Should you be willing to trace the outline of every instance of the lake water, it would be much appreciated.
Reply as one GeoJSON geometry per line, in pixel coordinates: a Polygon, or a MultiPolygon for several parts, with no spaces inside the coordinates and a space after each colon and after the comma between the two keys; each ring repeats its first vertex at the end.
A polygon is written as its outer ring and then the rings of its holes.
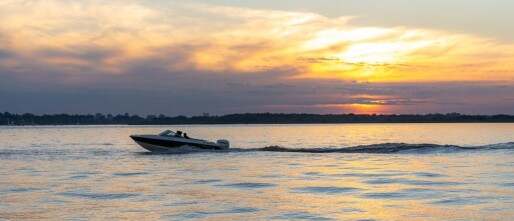
{"type": "Polygon", "coordinates": [[[195,219],[218,220],[267,220],[271,219],[318,220],[514,220],[514,124],[483,124],[345,124],[309,125],[109,126],[0,127],[0,219],[159,219],[172,220],[195,219]],[[156,134],[166,129],[183,130],[193,137],[215,140],[222,138],[230,139],[232,151],[193,152],[185,154],[152,154],[137,145],[128,136],[132,134],[156,134]]]}

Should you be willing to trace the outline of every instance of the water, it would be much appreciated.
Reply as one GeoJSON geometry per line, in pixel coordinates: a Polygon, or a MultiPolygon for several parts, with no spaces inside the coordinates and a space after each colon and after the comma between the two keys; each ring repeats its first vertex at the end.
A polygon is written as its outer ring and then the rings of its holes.
{"type": "Polygon", "coordinates": [[[240,219],[267,220],[271,219],[320,220],[514,220],[514,124],[345,124],[341,125],[240,125],[218,126],[67,126],[45,127],[0,127],[0,219],[164,219],[169,220],[200,219],[215,220],[240,219]],[[212,151],[183,154],[150,154],[128,138],[130,134],[155,134],[166,129],[178,129],[187,132],[190,136],[212,140],[228,138],[234,150],[221,152],[212,151]]]}

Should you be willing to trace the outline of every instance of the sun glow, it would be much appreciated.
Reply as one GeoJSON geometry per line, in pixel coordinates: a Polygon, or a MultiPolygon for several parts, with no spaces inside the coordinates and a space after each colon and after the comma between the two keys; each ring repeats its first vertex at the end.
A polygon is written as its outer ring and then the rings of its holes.
{"type": "Polygon", "coordinates": [[[406,62],[403,56],[407,55],[417,49],[425,47],[430,46],[431,42],[429,41],[423,41],[419,42],[412,42],[403,43],[405,42],[395,43],[387,42],[355,44],[348,47],[348,49],[344,52],[335,56],[343,61],[353,63],[367,63],[374,64],[385,63],[406,62]]]}
{"type": "Polygon", "coordinates": [[[361,27],[348,24],[352,17],[329,18],[315,13],[241,8],[175,4],[171,7],[156,8],[140,3],[125,4],[119,0],[107,3],[91,2],[63,2],[54,0],[31,2],[11,0],[0,7],[0,40],[8,43],[0,45],[0,51],[13,56],[6,56],[0,61],[0,65],[12,67],[32,67],[59,72],[66,66],[87,73],[125,73],[134,63],[157,65],[156,69],[175,71],[226,72],[241,74],[271,72],[280,73],[287,69],[287,75],[277,77],[283,79],[305,78],[381,82],[513,80],[514,70],[511,64],[514,59],[514,46],[475,36],[424,29],[401,27],[361,27]]]}
{"type": "Polygon", "coordinates": [[[354,113],[365,114],[371,114],[380,113],[382,108],[382,105],[376,104],[367,104],[355,103],[349,105],[349,108],[352,109],[354,113]]]}
{"type": "Polygon", "coordinates": [[[308,41],[301,46],[307,50],[315,50],[324,49],[331,46],[341,44],[347,44],[353,42],[363,41],[364,40],[369,39],[394,32],[395,31],[390,29],[372,28],[355,28],[357,29],[344,30],[334,29],[324,30],[317,33],[314,39],[308,41]]]}
{"type": "Polygon", "coordinates": [[[380,102],[381,101],[376,101],[376,104],[375,102],[365,103],[353,103],[347,104],[349,103],[341,104],[325,104],[315,105],[315,107],[320,108],[335,108],[339,109],[340,112],[350,113],[361,114],[372,114],[383,113],[385,110],[385,104],[380,102]]]}

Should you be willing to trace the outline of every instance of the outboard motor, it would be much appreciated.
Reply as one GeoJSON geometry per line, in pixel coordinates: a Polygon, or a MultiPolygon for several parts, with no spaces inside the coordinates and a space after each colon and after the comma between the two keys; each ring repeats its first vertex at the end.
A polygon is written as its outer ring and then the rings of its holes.
{"type": "Polygon", "coordinates": [[[217,144],[222,147],[222,148],[227,149],[229,148],[229,144],[230,145],[228,140],[220,139],[221,140],[217,140],[217,144]]]}

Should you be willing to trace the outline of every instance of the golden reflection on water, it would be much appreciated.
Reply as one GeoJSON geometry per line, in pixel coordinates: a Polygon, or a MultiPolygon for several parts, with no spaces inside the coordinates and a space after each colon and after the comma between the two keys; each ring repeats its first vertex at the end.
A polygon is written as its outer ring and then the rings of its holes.
{"type": "MultiPolygon", "coordinates": [[[[16,133],[4,130],[0,131],[0,138],[7,141],[1,148],[0,181],[0,219],[169,219],[173,220],[190,219],[218,220],[223,219],[307,219],[328,218],[340,220],[374,219],[379,220],[414,220],[483,219],[498,220],[514,216],[513,158],[510,150],[390,154],[357,154],[329,153],[325,154],[242,151],[219,153],[201,153],[177,155],[157,155],[147,154],[127,138],[129,134],[162,130],[154,127],[86,128],[17,129],[16,133]],[[19,133],[27,134],[33,139],[27,139],[19,133]]],[[[491,139],[498,141],[510,138],[500,132],[514,127],[507,124],[480,127],[448,125],[355,125],[271,126],[273,125],[220,127],[181,127],[184,131],[214,139],[234,134],[239,135],[231,140],[235,147],[253,148],[285,142],[287,147],[336,147],[387,142],[430,143],[435,136],[442,143],[450,143],[452,138],[443,136],[450,130],[459,130],[460,138],[453,137],[454,144],[465,143],[478,133],[496,134],[491,139]],[[497,128],[497,132],[486,129],[497,128]]]]}

